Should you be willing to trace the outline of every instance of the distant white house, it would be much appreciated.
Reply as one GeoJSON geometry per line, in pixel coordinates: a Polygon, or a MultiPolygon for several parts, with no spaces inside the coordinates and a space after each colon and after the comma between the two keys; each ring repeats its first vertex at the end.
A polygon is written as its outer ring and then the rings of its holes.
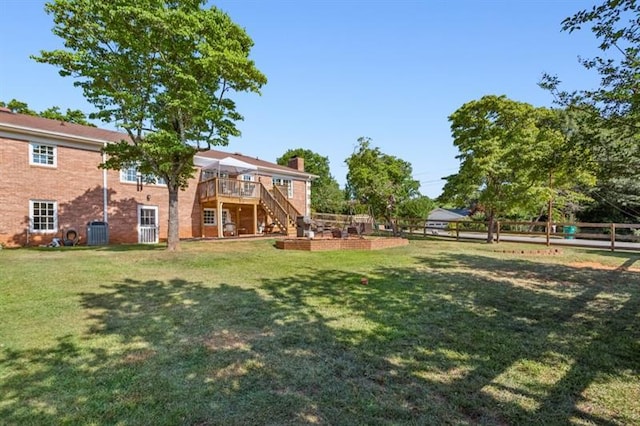
{"type": "Polygon", "coordinates": [[[462,220],[470,215],[470,210],[466,209],[454,209],[436,208],[429,213],[425,227],[434,230],[437,234],[437,230],[442,229],[447,229],[449,221],[453,221],[462,220]]]}

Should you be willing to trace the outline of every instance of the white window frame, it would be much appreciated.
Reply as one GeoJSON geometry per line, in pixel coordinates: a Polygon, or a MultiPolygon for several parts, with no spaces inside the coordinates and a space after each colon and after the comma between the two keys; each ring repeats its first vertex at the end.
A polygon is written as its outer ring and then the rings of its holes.
{"type": "Polygon", "coordinates": [[[273,176],[272,179],[272,184],[274,185],[283,186],[287,186],[288,190],[287,197],[289,198],[293,198],[293,180],[290,178],[283,177],[279,176],[273,176]]]}
{"type": "Polygon", "coordinates": [[[251,196],[253,192],[254,184],[252,183],[253,181],[253,176],[249,174],[244,174],[241,176],[241,180],[243,183],[242,191],[245,196],[251,196]]]}
{"type": "MultiPolygon", "coordinates": [[[[217,214],[217,209],[213,208],[204,208],[203,211],[203,220],[204,226],[219,226],[217,214]],[[204,211],[213,213],[213,223],[206,223],[204,220],[204,211]]],[[[223,209],[222,212],[222,223],[223,225],[228,222],[228,218],[230,218],[231,217],[229,209],[223,209]]]]}
{"type": "Polygon", "coordinates": [[[137,183],[137,168],[134,166],[128,166],[130,167],[122,168],[120,171],[120,180],[121,182],[130,183],[137,183]]]}
{"type": "Polygon", "coordinates": [[[201,181],[203,181],[211,179],[217,177],[217,170],[207,169],[203,169],[201,172],[201,181]]]}
{"type": "Polygon", "coordinates": [[[29,164],[32,165],[46,167],[57,167],[57,145],[39,143],[35,142],[31,142],[29,145],[29,164]],[[35,161],[35,156],[51,159],[51,164],[47,162],[46,163],[35,161]],[[49,153],[44,153],[36,152],[36,147],[41,148],[46,148],[52,151],[49,153]]]}
{"type": "MultiPolygon", "coordinates": [[[[48,200],[29,200],[29,226],[30,232],[35,233],[45,234],[56,233],[58,232],[58,205],[56,201],[48,200]],[[36,215],[34,210],[36,203],[44,203],[51,204],[53,208],[53,223],[52,221],[53,228],[49,229],[35,229],[35,219],[36,215]]],[[[37,215],[40,217],[49,217],[49,215],[37,215]]]]}
{"type": "Polygon", "coordinates": [[[229,218],[231,217],[229,209],[223,209],[222,212],[222,223],[223,225],[227,223],[233,223],[233,221],[230,221],[229,218]]]}
{"type": "MultiPolygon", "coordinates": [[[[127,167],[120,169],[120,182],[125,183],[133,183],[138,184],[138,179],[139,173],[136,166],[134,165],[127,167]]],[[[166,182],[163,178],[151,175],[142,175],[142,183],[160,186],[166,186],[166,182]]]]}
{"type": "Polygon", "coordinates": [[[204,208],[203,211],[203,222],[204,226],[217,226],[217,209],[213,208],[204,208]],[[206,213],[211,213],[213,218],[212,222],[207,223],[206,218],[206,213]]]}

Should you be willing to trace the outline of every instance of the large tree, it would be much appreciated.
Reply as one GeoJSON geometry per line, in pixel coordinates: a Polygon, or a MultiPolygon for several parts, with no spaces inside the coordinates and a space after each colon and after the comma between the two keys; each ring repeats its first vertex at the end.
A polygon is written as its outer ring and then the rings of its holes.
{"type": "Polygon", "coordinates": [[[529,104],[511,100],[503,96],[486,96],[478,100],[466,103],[449,117],[455,145],[461,153],[456,157],[461,161],[459,172],[448,177],[440,201],[453,203],[461,207],[469,207],[462,204],[473,198],[483,207],[488,223],[487,243],[493,241],[494,223],[497,218],[524,211],[535,212],[543,205],[547,205],[560,194],[574,192],[573,187],[581,182],[589,183],[592,179],[588,172],[583,173],[579,164],[571,159],[581,157],[567,147],[566,133],[562,129],[562,122],[556,111],[543,108],[536,108],[529,104]]]}
{"type": "Polygon", "coordinates": [[[105,150],[110,158],[101,167],[116,169],[135,165],[143,175],[157,175],[166,181],[169,197],[168,250],[179,250],[178,195],[194,174],[193,158],[198,151],[207,150],[213,145],[226,145],[230,136],[240,135],[235,122],[242,119],[229,95],[239,91],[258,92],[267,79],[256,68],[249,55],[253,43],[250,37],[224,13],[214,7],[206,8],[204,0],[117,0],[106,2],[87,0],[56,0],[46,4],[45,8],[54,18],[53,32],[64,40],[64,49],[42,52],[35,60],[60,67],[60,75],[78,78],[74,84],[82,88],[85,96],[99,111],[92,116],[113,123],[126,130],[129,139],[107,146],[105,150]]]}
{"type": "Polygon", "coordinates": [[[68,108],[65,114],[61,112],[58,106],[51,107],[39,113],[30,109],[27,103],[13,99],[6,103],[4,101],[0,101],[0,107],[5,107],[14,112],[29,115],[36,116],[78,124],[95,127],[95,125],[87,120],[87,115],[80,110],[72,110],[68,108]]]}
{"type": "Polygon", "coordinates": [[[627,143],[640,143],[639,131],[640,127],[640,4],[635,0],[607,0],[598,5],[578,12],[562,21],[562,30],[570,32],[577,31],[586,25],[600,41],[599,47],[604,55],[579,60],[587,70],[594,70],[601,76],[600,87],[569,92],[560,90],[560,77],[545,74],[540,86],[552,91],[558,102],[564,106],[590,106],[584,110],[592,112],[605,120],[603,124],[615,128],[618,133],[631,136],[627,143]]]}
{"type": "Polygon", "coordinates": [[[640,216],[639,164],[640,152],[640,4],[635,0],[607,0],[589,9],[582,10],[562,21],[562,31],[574,32],[587,27],[598,40],[602,55],[580,60],[585,68],[597,72],[600,77],[600,85],[595,88],[573,91],[562,90],[559,76],[545,75],[541,83],[542,87],[551,90],[561,106],[582,110],[581,132],[589,137],[584,140],[590,145],[600,166],[597,185],[590,193],[595,201],[580,215],[583,221],[628,221],[640,216]]]}
{"type": "Polygon", "coordinates": [[[350,199],[367,205],[374,217],[384,217],[386,221],[392,225],[393,233],[397,234],[394,217],[397,213],[397,207],[404,202],[419,195],[419,182],[413,179],[411,164],[397,157],[382,153],[378,147],[371,148],[371,138],[360,137],[356,149],[352,155],[345,160],[348,167],[347,182],[346,190],[350,199]]]}
{"type": "Polygon", "coordinates": [[[291,158],[296,157],[304,159],[305,171],[318,176],[318,177],[311,182],[311,208],[314,212],[329,213],[340,213],[344,210],[345,202],[344,192],[340,188],[338,183],[334,177],[330,174],[330,167],[329,158],[314,152],[308,149],[299,148],[288,150],[280,157],[276,160],[277,164],[284,165],[288,165],[291,158]]]}

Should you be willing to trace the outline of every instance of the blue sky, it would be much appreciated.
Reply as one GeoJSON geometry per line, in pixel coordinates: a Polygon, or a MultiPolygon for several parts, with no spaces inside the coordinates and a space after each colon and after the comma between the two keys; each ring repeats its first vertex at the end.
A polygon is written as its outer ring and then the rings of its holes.
{"type": "MultiPolygon", "coordinates": [[[[447,117],[466,102],[491,94],[502,95],[538,106],[552,106],[552,96],[537,86],[543,72],[557,74],[569,89],[595,87],[598,78],[578,64],[578,56],[591,57],[598,53],[596,40],[587,30],[571,34],[559,31],[562,19],[594,4],[590,1],[542,0],[431,1],[335,0],[314,1],[302,0],[227,0],[213,3],[232,17],[255,40],[252,57],[269,80],[261,95],[240,94],[235,97],[238,110],[246,119],[238,125],[243,134],[221,150],[243,153],[273,162],[288,149],[306,148],[329,158],[333,176],[344,186],[347,170],[344,160],[352,154],[360,136],[370,137],[373,145],[386,153],[410,162],[423,194],[432,197],[439,196],[444,181],[440,179],[458,171],[457,151],[453,145],[447,117]]],[[[38,111],[54,106],[93,111],[71,79],[60,77],[55,67],[30,60],[29,55],[61,46],[61,41],[51,34],[52,20],[43,10],[44,0],[0,0],[0,25],[4,39],[0,46],[0,100],[19,99],[38,111]]]]}

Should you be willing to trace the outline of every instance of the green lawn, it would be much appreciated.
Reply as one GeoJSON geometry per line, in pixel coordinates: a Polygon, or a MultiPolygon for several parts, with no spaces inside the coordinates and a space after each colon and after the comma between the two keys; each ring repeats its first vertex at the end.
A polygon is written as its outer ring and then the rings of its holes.
{"type": "Polygon", "coordinates": [[[171,254],[158,247],[131,247],[0,250],[0,424],[244,425],[323,424],[537,424],[613,425],[640,424],[640,254],[612,253],[565,248],[561,255],[547,256],[496,251],[515,248],[529,250],[542,247],[416,240],[406,247],[370,252],[303,252],[275,250],[272,240],[183,243],[183,252],[171,254]]]}

